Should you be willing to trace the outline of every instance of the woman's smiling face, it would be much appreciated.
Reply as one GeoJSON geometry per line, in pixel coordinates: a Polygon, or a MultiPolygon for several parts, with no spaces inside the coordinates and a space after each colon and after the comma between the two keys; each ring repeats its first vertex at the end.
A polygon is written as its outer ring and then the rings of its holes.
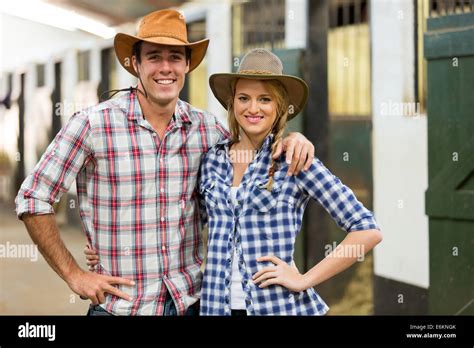
{"type": "Polygon", "coordinates": [[[277,105],[274,97],[270,92],[265,81],[252,79],[241,78],[236,82],[235,89],[235,94],[233,104],[235,117],[237,122],[251,140],[262,141],[270,132],[277,116],[277,105]]]}

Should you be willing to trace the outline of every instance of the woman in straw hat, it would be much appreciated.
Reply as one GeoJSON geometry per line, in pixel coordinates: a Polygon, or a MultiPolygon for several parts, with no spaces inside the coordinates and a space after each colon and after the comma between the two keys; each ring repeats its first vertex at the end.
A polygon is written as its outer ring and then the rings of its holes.
{"type": "Polygon", "coordinates": [[[253,49],[245,55],[236,74],[215,74],[210,77],[210,86],[215,96],[228,111],[228,120],[233,139],[220,142],[205,155],[202,162],[199,183],[199,191],[202,198],[202,213],[207,218],[209,228],[207,261],[203,278],[200,309],[201,315],[324,315],[329,308],[312,288],[346,269],[381,241],[382,237],[371,212],[358,201],[352,192],[316,158],[310,168],[295,176],[286,176],[288,165],[282,156],[273,161],[272,155],[281,139],[287,122],[304,108],[308,94],[308,88],[305,82],[297,77],[283,74],[282,64],[279,58],[266,49],[253,49]],[[349,233],[332,253],[304,274],[299,273],[293,262],[294,243],[301,226],[304,210],[310,198],[319,202],[328,212],[339,226],[349,233]]]}

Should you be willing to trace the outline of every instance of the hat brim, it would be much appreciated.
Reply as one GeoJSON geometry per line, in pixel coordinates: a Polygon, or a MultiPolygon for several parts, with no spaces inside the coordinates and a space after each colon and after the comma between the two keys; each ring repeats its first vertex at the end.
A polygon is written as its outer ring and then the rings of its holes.
{"type": "Polygon", "coordinates": [[[209,81],[210,87],[215,97],[226,110],[228,109],[228,104],[229,100],[233,95],[232,87],[233,81],[240,78],[262,80],[277,80],[281,82],[285,88],[289,96],[290,103],[294,108],[293,113],[288,114],[288,120],[290,120],[303,110],[307,102],[308,96],[308,87],[305,81],[295,76],[287,75],[273,75],[251,74],[227,73],[218,73],[210,76],[209,81]]]}
{"type": "Polygon", "coordinates": [[[143,41],[158,44],[174,46],[181,46],[191,48],[191,57],[189,71],[190,72],[196,68],[202,61],[206,53],[209,43],[209,39],[204,39],[196,42],[186,43],[176,39],[165,37],[153,37],[144,39],[135,36],[122,33],[117,33],[114,39],[114,47],[117,58],[122,66],[131,74],[138,77],[133,67],[132,60],[132,48],[135,43],[139,41],[143,41]]]}

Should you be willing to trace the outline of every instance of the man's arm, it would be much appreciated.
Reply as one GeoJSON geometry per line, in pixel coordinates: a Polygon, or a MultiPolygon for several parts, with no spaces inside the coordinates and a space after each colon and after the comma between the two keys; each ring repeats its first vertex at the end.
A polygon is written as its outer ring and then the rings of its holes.
{"type": "Polygon", "coordinates": [[[22,218],[31,237],[34,243],[38,246],[39,250],[53,270],[63,279],[74,292],[83,297],[89,298],[93,304],[105,303],[105,292],[130,301],[130,296],[114,287],[113,284],[118,284],[132,286],[134,282],[124,278],[101,275],[94,273],[87,272],[81,269],[61,239],[54,215],[50,214],[42,215],[36,215],[24,214],[22,218]]]}
{"type": "Polygon", "coordinates": [[[89,297],[94,304],[105,302],[104,292],[129,299],[129,296],[119,291],[111,284],[131,284],[131,280],[87,273],[79,267],[61,239],[55,219],[52,203],[58,202],[62,194],[68,190],[80,171],[89,163],[93,156],[90,136],[91,132],[88,116],[82,113],[77,113],[71,117],[49,146],[32,173],[24,181],[16,198],[17,214],[24,222],[31,237],[47,261],[60,277],[64,279],[72,290],[82,296],[89,297]]]}

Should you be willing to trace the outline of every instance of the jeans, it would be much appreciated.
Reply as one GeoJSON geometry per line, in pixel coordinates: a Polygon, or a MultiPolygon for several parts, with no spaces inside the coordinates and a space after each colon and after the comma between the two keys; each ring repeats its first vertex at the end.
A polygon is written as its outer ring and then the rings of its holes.
{"type": "MultiPolygon", "coordinates": [[[[169,292],[167,292],[164,307],[163,316],[177,316],[177,311],[173,300],[169,292]]],[[[87,316],[112,316],[114,315],[108,312],[100,306],[91,304],[88,311],[87,316]]],[[[184,316],[199,316],[199,301],[187,308],[184,316]]]]}

